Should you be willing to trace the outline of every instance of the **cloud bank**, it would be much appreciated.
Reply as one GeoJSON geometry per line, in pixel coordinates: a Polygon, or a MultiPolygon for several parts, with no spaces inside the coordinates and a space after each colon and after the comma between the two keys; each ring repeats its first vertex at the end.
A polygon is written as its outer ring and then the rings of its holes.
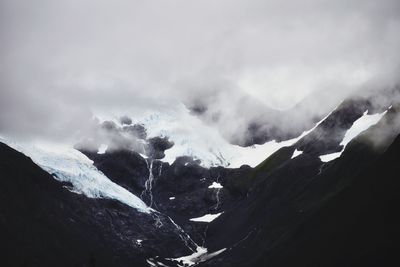
{"type": "Polygon", "coordinates": [[[204,121],[217,127],[226,138],[246,134],[241,130],[250,122],[257,120],[267,123],[275,118],[264,114],[275,114],[276,110],[288,110],[308,97],[307,110],[299,114],[294,121],[299,125],[308,122],[313,115],[321,115],[351,92],[370,87],[390,87],[398,82],[400,61],[398,50],[400,46],[400,2],[396,0],[366,1],[266,1],[204,0],[138,1],[114,1],[40,0],[36,1],[0,0],[0,133],[23,138],[70,138],[90,127],[93,115],[104,113],[134,114],[154,110],[161,112],[183,103],[190,107],[197,106],[206,110],[204,121]]]}

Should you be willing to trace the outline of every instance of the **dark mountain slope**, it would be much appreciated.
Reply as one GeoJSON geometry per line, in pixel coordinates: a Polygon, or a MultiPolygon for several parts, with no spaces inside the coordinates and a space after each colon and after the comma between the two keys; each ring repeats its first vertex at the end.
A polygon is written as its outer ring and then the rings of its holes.
{"type": "MultiPolygon", "coordinates": [[[[166,215],[170,216],[199,244],[203,244],[211,252],[227,248],[225,252],[199,265],[244,267],[261,266],[370,266],[383,265],[394,258],[395,243],[399,237],[396,214],[399,202],[399,192],[397,156],[400,152],[399,106],[392,103],[390,99],[370,100],[367,96],[346,100],[323,122],[310,133],[293,145],[279,150],[255,168],[244,166],[237,169],[215,168],[205,169],[190,157],[180,157],[171,165],[160,161],[165,150],[172,145],[167,138],[146,139],[144,127],[122,128],[135,136],[134,142],[118,137],[114,142],[127,144],[126,148],[115,147],[103,154],[81,149],[107,177],[127,189],[162,213],[144,214],[113,200],[92,199],[70,192],[68,184],[60,183],[33,163],[30,159],[0,143],[0,234],[6,241],[1,244],[0,264],[10,266],[147,266],[146,260],[153,257],[172,267],[176,263],[161,259],[178,257],[192,253],[179,237],[180,232],[166,215]],[[381,121],[350,142],[341,157],[327,163],[321,162],[319,155],[342,150],[340,143],[346,131],[367,109],[370,114],[382,112],[393,104],[381,121]],[[223,214],[211,223],[191,222],[191,218],[223,212],[223,214]],[[145,140],[148,147],[140,154],[132,151],[132,146],[141,146],[145,140]],[[222,184],[223,188],[208,188],[214,181],[222,184]],[[301,150],[302,154],[292,159],[294,149],[301,150]]],[[[113,131],[119,130],[111,124],[104,124],[113,131]]]]}
{"type": "Polygon", "coordinates": [[[281,149],[273,156],[277,161],[267,161],[258,168],[257,178],[247,198],[233,209],[226,212],[211,224],[208,231],[208,243],[212,247],[231,247],[226,253],[204,264],[206,266],[356,266],[363,263],[375,266],[376,262],[385,262],[396,257],[392,252],[396,247],[394,242],[400,237],[397,228],[396,212],[400,204],[398,196],[399,184],[399,168],[396,161],[400,152],[399,136],[386,152],[386,148],[399,132],[397,110],[392,108],[382,121],[351,142],[341,157],[332,162],[322,163],[314,153],[305,153],[294,159],[286,158],[288,148],[281,149]],[[373,147],[370,141],[386,133],[386,143],[380,143],[380,147],[373,147]]]}
{"type": "Polygon", "coordinates": [[[261,144],[272,140],[281,141],[297,137],[304,131],[311,128],[318,121],[322,118],[340,102],[343,96],[342,94],[333,95],[324,90],[315,90],[293,107],[286,110],[278,110],[267,106],[258,99],[248,95],[241,96],[236,109],[230,109],[228,113],[221,109],[220,105],[221,101],[217,101],[218,96],[212,93],[208,95],[200,97],[196,97],[187,102],[186,106],[190,109],[193,114],[197,116],[202,120],[219,128],[220,132],[233,143],[243,146],[250,146],[256,144],[261,144]],[[238,126],[234,131],[227,133],[224,127],[226,121],[234,121],[238,126]],[[316,106],[316,102],[325,104],[316,106]]]}
{"type": "Polygon", "coordinates": [[[259,114],[247,127],[240,140],[231,140],[232,143],[238,144],[244,146],[250,146],[256,144],[262,144],[271,140],[281,141],[298,137],[304,131],[308,130],[326,115],[334,108],[333,103],[340,104],[330,117],[315,133],[302,141],[303,149],[310,149],[308,143],[318,141],[319,148],[324,148],[327,153],[335,150],[335,141],[341,140],[341,136],[347,127],[350,127],[354,120],[360,117],[367,108],[371,114],[380,112],[388,107],[395,99],[399,97],[399,87],[395,87],[382,90],[373,89],[353,92],[341,104],[338,98],[335,102],[332,99],[332,94],[324,94],[323,90],[317,94],[312,94],[290,109],[282,111],[264,111],[260,110],[259,114]],[[335,125],[336,135],[332,136],[332,126],[335,125]],[[321,140],[327,140],[330,142],[325,143],[321,140]],[[339,133],[339,127],[344,131],[339,133]]]}
{"type": "MultiPolygon", "coordinates": [[[[145,188],[145,182],[148,178],[149,174],[149,169],[145,159],[140,156],[137,152],[126,150],[120,150],[102,154],[97,154],[97,151],[95,152],[85,150],[81,150],[84,154],[94,161],[94,165],[106,175],[110,179],[114,182],[125,188],[139,197],[141,193],[145,188]]],[[[157,162],[154,167],[159,167],[157,162]]]]}
{"type": "Polygon", "coordinates": [[[152,158],[144,159],[137,153],[133,151],[122,150],[100,154],[82,150],[90,159],[94,161],[94,165],[105,174],[108,178],[129,190],[137,196],[141,197],[150,206],[149,198],[144,193],[146,180],[148,180],[151,167],[153,177],[151,193],[153,198],[153,208],[169,216],[181,226],[197,243],[202,244],[204,237],[205,228],[207,224],[197,223],[191,222],[190,219],[202,216],[209,213],[217,213],[222,211],[229,205],[234,197],[229,190],[223,189],[212,189],[208,188],[212,183],[218,181],[222,183],[225,176],[241,173],[241,170],[224,169],[223,167],[206,169],[202,167],[190,157],[180,157],[171,165],[152,158]]]}
{"type": "MultiPolygon", "coordinates": [[[[315,129],[291,147],[282,148],[255,168],[244,167],[237,169],[211,168],[206,170],[189,158],[181,158],[171,165],[162,163],[155,159],[144,159],[137,153],[126,151],[107,152],[101,155],[84,151],[108,177],[139,196],[144,189],[145,180],[149,175],[149,162],[152,161],[154,178],[152,190],[155,208],[169,215],[176,221],[200,244],[204,244],[212,251],[233,247],[233,256],[221,257],[227,265],[243,266],[247,263],[251,266],[262,259],[264,253],[269,253],[277,250],[286,237],[294,234],[297,228],[313,214],[325,205],[325,201],[347,187],[356,176],[367,166],[374,163],[384,151],[370,150],[364,142],[357,151],[356,145],[350,145],[341,158],[333,162],[326,163],[320,162],[319,155],[338,151],[342,149],[340,143],[346,132],[367,109],[369,114],[382,113],[391,103],[390,99],[378,100],[367,97],[354,97],[343,102],[315,129]],[[188,220],[197,217],[209,213],[223,212],[221,217],[209,224],[195,223],[188,220]],[[207,188],[213,181],[219,181],[225,187],[219,192],[207,188]],[[295,149],[302,150],[303,154],[294,159],[290,159],[295,149]],[[241,253],[235,253],[238,248],[241,253]]],[[[398,129],[390,129],[397,112],[393,107],[378,125],[373,127],[399,133],[398,129]]],[[[217,258],[209,264],[220,264],[217,258]]],[[[376,130],[373,139],[381,135],[376,130]]],[[[374,130],[367,131],[373,136],[374,130]]]]}
{"type": "Polygon", "coordinates": [[[325,201],[322,207],[305,222],[301,223],[290,238],[277,248],[277,254],[273,255],[270,260],[261,261],[272,266],[381,266],[398,265],[400,261],[397,256],[398,241],[400,237],[400,220],[397,212],[400,208],[400,165],[398,161],[400,153],[400,137],[397,137],[386,153],[375,162],[356,175],[352,181],[335,195],[325,201]]]}
{"type": "Polygon", "coordinates": [[[157,256],[166,257],[182,256],[190,253],[178,236],[175,228],[164,216],[159,218],[165,226],[160,228],[155,227],[155,217],[137,211],[130,207],[113,200],[97,199],[92,199],[73,193],[64,188],[65,184],[59,182],[32,162],[29,158],[5,145],[0,142],[0,233],[1,239],[0,252],[0,266],[147,266],[144,259],[157,256]],[[143,240],[142,244],[137,243],[137,239],[143,240]]]}

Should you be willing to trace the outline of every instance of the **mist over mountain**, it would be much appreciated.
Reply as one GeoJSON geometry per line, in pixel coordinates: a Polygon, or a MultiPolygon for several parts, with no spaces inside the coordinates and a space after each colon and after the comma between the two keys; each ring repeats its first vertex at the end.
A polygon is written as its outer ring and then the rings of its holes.
{"type": "MultiPolygon", "coordinates": [[[[221,1],[217,4],[212,1],[177,1],[153,4],[140,1],[115,1],[112,5],[105,1],[38,1],[34,2],[2,0],[1,5],[1,23],[2,56],[0,129],[14,137],[67,140],[87,129],[92,117],[102,113],[133,116],[138,113],[171,111],[181,102],[191,109],[196,108],[205,109],[204,119],[217,127],[223,136],[231,141],[247,139],[245,128],[253,124],[275,124],[277,110],[290,110],[303,101],[308,102],[301,112],[289,112],[297,115],[292,121],[295,133],[327,113],[352,92],[393,87],[398,81],[400,59],[397,52],[400,42],[398,37],[399,15],[399,1],[386,0],[379,3],[375,1],[334,1],[281,2],[273,1],[221,1]]],[[[291,135],[287,126],[282,131],[291,135]]]]}
{"type": "Polygon", "coordinates": [[[50,1],[0,0],[0,237],[0,266],[165,266],[169,267],[208,266],[229,267],[398,266],[399,211],[400,95],[400,2],[395,0],[378,1],[274,1],[205,0],[139,1],[70,0],[50,1]]]}

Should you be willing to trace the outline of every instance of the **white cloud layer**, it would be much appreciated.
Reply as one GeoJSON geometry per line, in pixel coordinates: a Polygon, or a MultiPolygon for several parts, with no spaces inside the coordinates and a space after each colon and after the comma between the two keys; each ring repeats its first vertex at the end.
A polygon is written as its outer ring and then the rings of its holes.
{"type": "MultiPolygon", "coordinates": [[[[334,97],[324,97],[325,102],[335,102],[349,92],[370,84],[386,87],[398,82],[400,55],[397,50],[400,45],[400,2],[396,0],[316,1],[249,1],[219,0],[124,1],[40,0],[36,1],[0,0],[0,131],[18,137],[70,137],[78,130],[84,131],[93,113],[156,110],[161,112],[181,102],[189,103],[206,98],[213,113],[220,116],[217,127],[224,130],[224,137],[264,110],[264,105],[278,109],[290,108],[308,95],[323,91],[334,97]],[[243,111],[243,98],[251,99],[249,107],[243,111]]],[[[336,104],[314,101],[309,110],[317,113],[336,104]]]]}

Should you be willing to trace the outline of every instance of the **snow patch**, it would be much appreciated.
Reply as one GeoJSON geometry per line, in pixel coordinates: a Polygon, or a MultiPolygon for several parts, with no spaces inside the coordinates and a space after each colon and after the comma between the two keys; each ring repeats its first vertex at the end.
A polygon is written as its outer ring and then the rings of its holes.
{"type": "Polygon", "coordinates": [[[148,156],[145,155],[141,153],[139,153],[142,158],[147,159],[148,159],[148,156]]]}
{"type": "Polygon", "coordinates": [[[354,122],[352,126],[346,133],[344,137],[344,138],[340,144],[341,145],[345,146],[352,140],[362,132],[366,130],[372,126],[378,123],[383,116],[388,112],[386,110],[382,113],[378,114],[368,115],[368,110],[364,112],[363,116],[358,119],[354,122]]]}
{"type": "Polygon", "coordinates": [[[161,262],[157,261],[158,266],[166,267],[170,267],[166,265],[161,262]]]}
{"type": "Polygon", "coordinates": [[[175,200],[175,197],[169,197],[169,200],[175,200]]]}
{"type": "Polygon", "coordinates": [[[295,138],[288,140],[280,142],[276,142],[275,140],[268,142],[262,145],[255,145],[250,147],[246,147],[234,146],[234,152],[236,156],[231,159],[229,167],[237,168],[244,164],[255,167],[261,163],[267,158],[281,148],[294,145],[296,142],[313,131],[327,118],[335,111],[337,107],[319,121],[317,122],[315,126],[310,129],[305,131],[299,136],[295,138]]]}
{"type": "MultiPolygon", "coordinates": [[[[165,151],[165,157],[161,160],[172,164],[177,157],[188,156],[201,161],[201,165],[207,168],[216,166],[220,166],[234,168],[238,168],[243,165],[256,166],[282,147],[291,146],[314,129],[332,113],[330,113],[315,125],[312,129],[305,131],[299,136],[293,139],[281,142],[271,141],[261,145],[256,145],[249,147],[243,147],[231,144],[221,136],[217,129],[206,124],[197,117],[192,115],[188,109],[183,105],[178,105],[175,109],[162,112],[148,112],[140,114],[136,112],[132,118],[134,124],[142,124],[147,130],[148,138],[159,136],[166,136],[174,143],[173,147],[165,151]]],[[[119,116],[103,115],[99,117],[103,120],[111,120],[120,126],[119,116]]]]}
{"type": "Polygon", "coordinates": [[[368,129],[372,126],[378,123],[381,119],[387,112],[387,110],[381,113],[379,113],[371,115],[368,114],[368,110],[366,110],[360,118],[355,121],[351,127],[347,130],[343,139],[340,144],[343,146],[342,151],[329,154],[321,155],[320,158],[322,162],[328,162],[333,160],[341,156],[347,145],[347,144],[361,133],[368,129]]]}
{"type": "Polygon", "coordinates": [[[211,222],[220,216],[223,212],[215,214],[207,214],[203,216],[195,218],[190,219],[190,221],[199,222],[207,222],[207,223],[211,222]]]}
{"type": "Polygon", "coordinates": [[[208,188],[220,189],[224,187],[220,184],[221,183],[216,182],[213,182],[208,188]]]}
{"type": "Polygon", "coordinates": [[[342,151],[338,152],[332,153],[331,154],[327,154],[319,156],[320,160],[323,162],[328,162],[340,157],[342,153],[342,151]]]}
{"type": "Polygon", "coordinates": [[[150,265],[148,266],[155,267],[158,266],[150,260],[152,259],[146,259],[146,262],[150,265]]]}
{"type": "Polygon", "coordinates": [[[178,266],[182,267],[186,266],[190,266],[203,262],[212,258],[222,253],[226,250],[226,248],[216,251],[212,253],[208,253],[207,249],[202,247],[198,247],[196,252],[190,255],[181,257],[179,258],[167,259],[178,262],[178,266]]]}
{"type": "Polygon", "coordinates": [[[105,154],[106,150],[107,152],[108,147],[109,146],[105,144],[101,144],[98,150],[97,154],[105,154]]]}
{"type": "Polygon", "coordinates": [[[302,154],[303,152],[304,151],[300,151],[296,149],[295,150],[291,158],[292,159],[302,154]]]}

